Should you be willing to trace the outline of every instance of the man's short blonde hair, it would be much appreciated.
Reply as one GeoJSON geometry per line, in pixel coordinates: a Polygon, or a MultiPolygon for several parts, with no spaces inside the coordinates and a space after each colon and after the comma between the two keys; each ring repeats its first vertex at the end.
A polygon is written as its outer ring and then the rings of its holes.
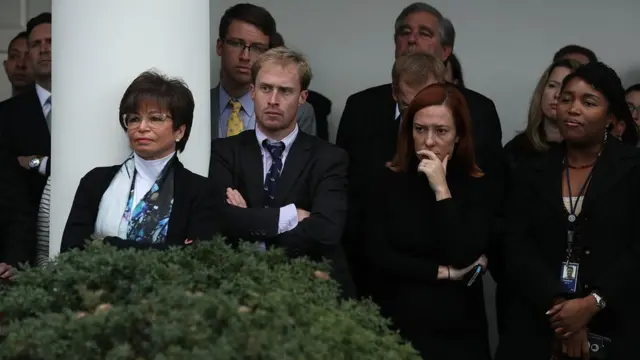
{"type": "Polygon", "coordinates": [[[255,62],[252,67],[251,71],[254,84],[260,71],[265,63],[273,62],[283,66],[286,66],[292,64],[296,65],[300,80],[301,90],[307,90],[310,84],[312,77],[312,72],[307,60],[303,54],[284,47],[277,47],[269,50],[262,54],[255,62]]]}
{"type": "Polygon", "coordinates": [[[413,52],[402,56],[396,59],[392,68],[392,83],[395,88],[401,81],[410,87],[423,87],[430,83],[445,83],[446,67],[443,62],[431,54],[418,52],[413,52]]]}

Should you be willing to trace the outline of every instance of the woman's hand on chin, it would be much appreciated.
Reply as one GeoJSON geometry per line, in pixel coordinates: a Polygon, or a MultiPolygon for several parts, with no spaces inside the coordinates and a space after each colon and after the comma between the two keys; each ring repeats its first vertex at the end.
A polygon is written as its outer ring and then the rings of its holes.
{"type": "Polygon", "coordinates": [[[426,175],[428,179],[430,187],[435,192],[437,202],[451,197],[446,179],[446,170],[449,159],[449,155],[446,155],[442,162],[435,153],[429,150],[421,150],[416,153],[421,160],[418,166],[418,171],[426,175]]]}

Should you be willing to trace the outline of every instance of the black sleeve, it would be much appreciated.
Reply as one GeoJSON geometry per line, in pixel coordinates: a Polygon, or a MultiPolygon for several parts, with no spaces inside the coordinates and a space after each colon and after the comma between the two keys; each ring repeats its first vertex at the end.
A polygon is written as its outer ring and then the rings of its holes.
{"type": "Polygon", "coordinates": [[[495,221],[497,214],[496,205],[501,204],[502,192],[499,183],[486,173],[483,177],[470,179],[466,182],[465,189],[461,194],[464,199],[455,199],[456,194],[452,192],[452,198],[437,201],[435,214],[441,227],[448,230],[443,232],[444,236],[439,243],[440,248],[445,254],[444,258],[448,259],[450,263],[445,265],[449,265],[457,269],[461,269],[470,265],[489,249],[490,238],[493,234],[495,221]]]}
{"type": "Polygon", "coordinates": [[[35,260],[36,246],[35,211],[30,204],[27,185],[22,175],[22,170],[12,156],[3,148],[0,152],[0,194],[0,218],[1,223],[0,230],[0,238],[4,240],[0,252],[1,261],[16,267],[19,263],[31,263],[35,260]]]}
{"type": "Polygon", "coordinates": [[[84,247],[86,241],[90,240],[95,228],[99,204],[102,194],[98,192],[92,184],[95,182],[98,175],[97,169],[93,169],[80,180],[68,218],[63,232],[60,252],[64,252],[76,248],[84,247]]]}
{"type": "Polygon", "coordinates": [[[542,257],[528,235],[532,226],[530,219],[534,218],[530,204],[535,203],[533,190],[527,181],[529,177],[526,171],[520,171],[515,176],[511,185],[506,207],[505,238],[503,245],[503,250],[505,265],[505,280],[540,312],[548,310],[553,304],[553,300],[563,292],[556,274],[552,273],[544,264],[542,257]]]}
{"type": "Polygon", "coordinates": [[[323,254],[328,249],[332,249],[340,243],[346,220],[347,210],[347,173],[348,161],[346,153],[341,149],[331,147],[332,151],[327,150],[318,161],[314,174],[320,177],[314,191],[311,208],[307,210],[312,214],[302,221],[292,230],[285,232],[266,241],[266,245],[282,247],[290,256],[313,255],[323,254]]]}
{"type": "Polygon", "coordinates": [[[214,206],[221,210],[219,212],[221,219],[220,230],[226,235],[231,237],[240,238],[247,241],[263,241],[264,239],[276,236],[278,232],[279,208],[242,208],[227,204],[226,199],[226,188],[233,188],[233,155],[225,139],[217,139],[212,142],[211,150],[210,169],[209,177],[213,184],[213,192],[214,206]]]}
{"type": "Polygon", "coordinates": [[[440,265],[423,257],[415,256],[409,252],[398,249],[393,240],[398,232],[389,224],[390,212],[395,210],[389,208],[386,200],[388,196],[393,196],[394,184],[391,183],[389,174],[382,174],[376,182],[377,186],[372,186],[368,189],[369,197],[377,197],[382,201],[375,205],[371,204],[364,208],[364,225],[366,241],[362,242],[362,249],[365,253],[369,263],[389,276],[405,279],[414,279],[418,281],[426,281],[433,282],[437,281],[438,269],[440,265]],[[390,194],[382,195],[378,193],[380,188],[389,189],[390,194]]]}
{"type": "MultiPolygon", "coordinates": [[[[630,231],[629,244],[623,256],[616,261],[612,266],[600,272],[600,274],[591,285],[593,289],[597,289],[606,300],[608,304],[614,308],[619,301],[626,302],[628,301],[630,274],[639,274],[640,270],[640,241],[638,241],[640,234],[638,233],[637,226],[632,226],[630,231]]],[[[640,167],[636,167],[636,171],[629,176],[636,181],[632,182],[635,186],[629,196],[633,199],[629,202],[636,205],[640,203],[640,187],[637,186],[640,184],[640,167]]],[[[637,206],[632,206],[630,219],[640,219],[640,208],[637,206]]]]}

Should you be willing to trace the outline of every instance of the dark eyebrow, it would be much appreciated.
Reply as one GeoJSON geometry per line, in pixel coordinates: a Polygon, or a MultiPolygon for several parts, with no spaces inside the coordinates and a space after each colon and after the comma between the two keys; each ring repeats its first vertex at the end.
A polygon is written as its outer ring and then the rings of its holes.
{"type": "Polygon", "coordinates": [[[586,98],[590,98],[601,101],[601,97],[595,94],[591,93],[585,93],[583,96],[586,98]]]}
{"type": "Polygon", "coordinates": [[[278,89],[281,90],[286,90],[291,91],[295,88],[288,86],[279,86],[278,89]]]}
{"type": "Polygon", "coordinates": [[[237,42],[241,42],[245,44],[250,46],[257,45],[265,47],[268,47],[268,45],[263,44],[265,43],[257,42],[247,42],[246,40],[239,38],[232,37],[228,37],[227,40],[235,41],[237,42]]]}

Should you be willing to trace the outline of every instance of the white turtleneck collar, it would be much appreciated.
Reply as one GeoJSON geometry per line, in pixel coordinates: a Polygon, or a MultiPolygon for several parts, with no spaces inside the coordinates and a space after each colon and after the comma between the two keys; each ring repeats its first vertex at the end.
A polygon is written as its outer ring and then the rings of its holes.
{"type": "Polygon", "coordinates": [[[136,182],[134,186],[134,193],[133,206],[135,207],[143,196],[149,191],[157,179],[160,173],[168,162],[175,155],[175,151],[163,158],[154,160],[146,160],[142,158],[134,152],[134,165],[137,173],[136,178],[136,182]]]}
{"type": "Polygon", "coordinates": [[[142,158],[136,153],[134,151],[134,164],[135,168],[138,172],[138,175],[148,176],[153,178],[155,180],[164,167],[173,156],[174,156],[175,152],[173,152],[167,156],[163,158],[154,160],[146,160],[142,158]]]}

